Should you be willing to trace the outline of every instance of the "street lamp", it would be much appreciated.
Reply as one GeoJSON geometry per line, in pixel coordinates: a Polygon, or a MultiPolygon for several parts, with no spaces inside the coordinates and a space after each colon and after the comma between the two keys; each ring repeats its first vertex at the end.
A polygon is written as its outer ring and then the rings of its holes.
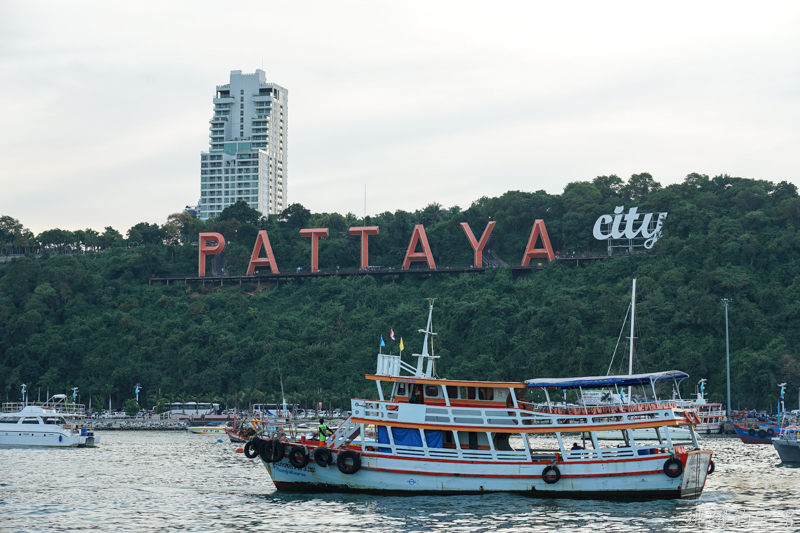
{"type": "Polygon", "coordinates": [[[727,377],[727,398],[728,414],[732,409],[730,387],[730,368],[729,345],[728,320],[728,304],[733,300],[726,298],[721,299],[725,307],[726,340],[726,355],[727,377]]]}

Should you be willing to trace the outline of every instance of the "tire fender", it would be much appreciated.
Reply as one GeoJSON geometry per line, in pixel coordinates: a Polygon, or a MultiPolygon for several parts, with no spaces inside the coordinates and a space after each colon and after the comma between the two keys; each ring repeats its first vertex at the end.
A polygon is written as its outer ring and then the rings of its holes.
{"type": "Polygon", "coordinates": [[[556,483],[560,480],[561,476],[560,471],[557,466],[553,465],[548,465],[542,472],[542,478],[545,483],[552,484],[556,483]]]}

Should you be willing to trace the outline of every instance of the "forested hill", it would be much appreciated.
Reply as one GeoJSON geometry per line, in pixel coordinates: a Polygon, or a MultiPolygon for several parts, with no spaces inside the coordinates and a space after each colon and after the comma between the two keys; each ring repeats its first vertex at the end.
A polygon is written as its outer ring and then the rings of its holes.
{"type": "MultiPolygon", "coordinates": [[[[9,215],[0,218],[0,252],[46,250],[0,264],[0,384],[3,398],[17,400],[21,383],[26,383],[32,396],[79,387],[82,399],[117,406],[132,396],[135,383],[143,385],[143,406],[152,407],[160,393],[170,399],[217,399],[229,403],[279,397],[279,366],[289,401],[310,405],[317,400],[344,406],[352,395],[375,396],[374,387],[362,375],[374,371],[380,335],[395,354],[402,335],[408,355],[420,349],[428,296],[437,298],[434,316],[438,375],[449,378],[515,380],[537,377],[606,374],[629,302],[632,277],[638,278],[636,371],[679,369],[691,374],[690,382],[706,377],[712,400],[725,401],[725,341],[723,297],[729,298],[733,407],[775,408],[779,383],[788,382],[790,392],[799,388],[800,272],[796,227],[800,222],[800,198],[793,184],[691,174],[680,184],[662,187],[645,173],[624,181],[612,175],[570,184],[562,194],[510,192],[496,198],[481,198],[466,210],[433,204],[417,212],[384,213],[364,220],[351,215],[313,214],[296,203],[280,216],[264,217],[240,204],[205,224],[184,214],[171,215],[164,225],[140,223],[123,235],[109,227],[105,232],[50,230],[35,237],[9,215]],[[389,277],[331,277],[271,285],[199,286],[147,284],[151,274],[188,274],[197,271],[197,233],[219,231],[232,243],[226,249],[226,269],[233,274],[245,271],[258,230],[266,229],[281,271],[310,265],[310,240],[297,235],[300,228],[328,227],[331,235],[320,242],[320,268],[357,268],[361,241],[348,233],[349,226],[376,225],[381,233],[370,238],[370,264],[400,267],[415,224],[423,223],[438,266],[470,265],[473,254],[459,223],[467,221],[478,238],[489,220],[497,221],[490,247],[509,265],[519,265],[535,219],[544,219],[554,249],[569,252],[604,251],[606,244],[591,237],[595,219],[621,205],[639,208],[640,213],[667,212],[662,237],[648,253],[576,264],[558,261],[515,280],[509,268],[490,269],[484,274],[389,277]],[[393,327],[398,343],[388,340],[393,327]]],[[[627,372],[625,357],[618,354],[613,371],[627,372]]],[[[685,383],[683,393],[692,392],[692,383],[685,383]]]]}

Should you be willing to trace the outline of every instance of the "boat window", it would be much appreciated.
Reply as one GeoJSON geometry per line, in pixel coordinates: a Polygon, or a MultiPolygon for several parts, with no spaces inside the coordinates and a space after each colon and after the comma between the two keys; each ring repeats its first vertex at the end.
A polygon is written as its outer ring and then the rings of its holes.
{"type": "Polygon", "coordinates": [[[54,418],[50,417],[46,418],[44,418],[43,421],[46,424],[57,424],[58,422],[58,420],[54,418]]]}
{"type": "Polygon", "coordinates": [[[476,399],[476,388],[474,387],[468,387],[467,390],[467,398],[470,399],[476,399]]]}
{"type": "Polygon", "coordinates": [[[17,423],[19,419],[19,417],[5,416],[7,417],[0,417],[0,423],[17,423]]]}
{"type": "Polygon", "coordinates": [[[37,418],[33,417],[28,417],[30,418],[25,418],[22,423],[25,424],[39,424],[39,420],[37,418]]]}
{"type": "Polygon", "coordinates": [[[525,451],[525,446],[522,434],[502,433],[495,433],[493,436],[493,442],[494,446],[497,451],[525,451]]]}
{"type": "Polygon", "coordinates": [[[400,396],[407,396],[406,388],[406,384],[404,383],[397,383],[397,395],[400,396]]]}
{"type": "Polygon", "coordinates": [[[456,386],[446,386],[446,389],[448,397],[452,400],[453,399],[457,399],[458,397],[458,387],[456,386]]]}
{"type": "Polygon", "coordinates": [[[425,386],[425,396],[428,397],[438,397],[439,393],[439,387],[435,385],[429,385],[425,386]]]}
{"type": "Polygon", "coordinates": [[[469,449],[476,450],[478,449],[489,450],[489,441],[485,432],[472,432],[458,431],[458,441],[460,449],[469,449]]]}
{"type": "Polygon", "coordinates": [[[494,400],[494,392],[493,388],[489,387],[479,387],[479,399],[484,400],[494,400]]]}

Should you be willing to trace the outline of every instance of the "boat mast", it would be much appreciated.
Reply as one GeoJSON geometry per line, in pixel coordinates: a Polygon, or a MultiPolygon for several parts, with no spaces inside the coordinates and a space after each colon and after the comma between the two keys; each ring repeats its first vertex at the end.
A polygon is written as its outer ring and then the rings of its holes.
{"type": "MultiPolygon", "coordinates": [[[[633,279],[632,290],[631,313],[630,349],[629,354],[629,371],[628,375],[632,375],[633,371],[634,342],[635,309],[636,295],[636,278],[633,279]]],[[[629,385],[628,390],[628,404],[631,404],[631,388],[629,385]]]]}
{"type": "Polygon", "coordinates": [[[422,354],[411,354],[416,357],[419,357],[416,372],[416,377],[432,377],[433,373],[433,362],[434,356],[428,353],[428,348],[429,336],[437,335],[432,330],[432,314],[435,298],[428,298],[430,306],[429,309],[429,314],[426,328],[424,330],[420,329],[419,332],[425,334],[424,339],[422,354]],[[425,359],[428,359],[427,373],[423,373],[423,367],[425,359]]]}

